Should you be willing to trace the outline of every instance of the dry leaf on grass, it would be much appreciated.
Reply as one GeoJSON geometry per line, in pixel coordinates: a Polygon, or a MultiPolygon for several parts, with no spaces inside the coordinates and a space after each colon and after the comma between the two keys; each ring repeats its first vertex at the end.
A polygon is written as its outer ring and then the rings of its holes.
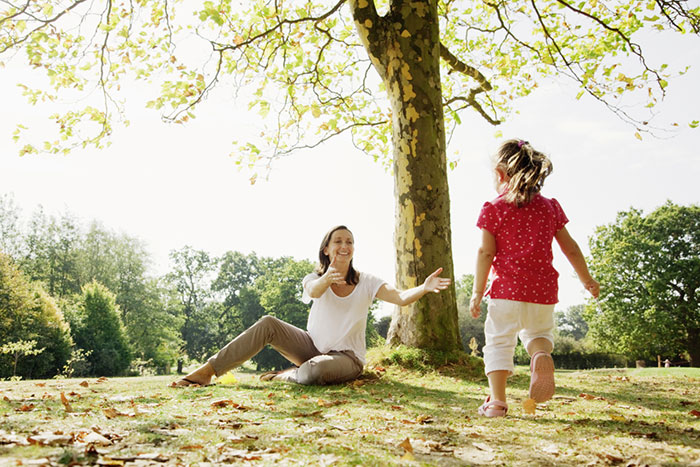
{"type": "Polygon", "coordinates": [[[73,410],[67,398],[63,392],[60,393],[60,398],[66,412],[69,413],[73,412],[73,410]]]}
{"type": "Polygon", "coordinates": [[[83,387],[87,388],[89,385],[90,384],[86,381],[82,381],[82,382],[78,384],[82,387],[83,387]]]}
{"type": "Polygon", "coordinates": [[[323,399],[319,399],[318,401],[318,405],[322,407],[331,407],[340,405],[348,403],[348,401],[346,400],[342,400],[328,401],[323,399]]]}
{"type": "Polygon", "coordinates": [[[413,453],[413,448],[410,442],[410,440],[411,439],[407,438],[400,444],[399,443],[399,447],[403,448],[404,450],[408,452],[413,453]]]}
{"type": "Polygon", "coordinates": [[[92,432],[78,438],[81,442],[88,444],[106,446],[112,444],[112,442],[101,434],[94,432],[92,432]]]}
{"type": "Polygon", "coordinates": [[[688,413],[696,417],[700,417],[700,411],[696,410],[692,410],[688,413]]]}
{"type": "Polygon", "coordinates": [[[524,413],[530,415],[534,415],[536,412],[536,403],[534,399],[530,398],[527,399],[522,402],[522,405],[524,413]]]}
{"type": "Polygon", "coordinates": [[[27,438],[27,439],[31,444],[35,444],[43,446],[47,446],[64,445],[70,444],[73,440],[73,436],[61,433],[56,434],[49,432],[40,432],[42,433],[35,434],[27,438]]]}

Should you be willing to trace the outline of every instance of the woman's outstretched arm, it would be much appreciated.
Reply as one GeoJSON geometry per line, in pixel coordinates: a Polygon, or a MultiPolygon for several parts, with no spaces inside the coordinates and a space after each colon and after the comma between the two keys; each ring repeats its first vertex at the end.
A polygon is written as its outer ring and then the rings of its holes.
{"type": "Polygon", "coordinates": [[[406,290],[399,290],[388,284],[382,285],[376,295],[378,299],[398,305],[403,306],[413,303],[425,295],[430,292],[437,293],[449,287],[452,279],[439,277],[444,268],[439,268],[429,276],[428,276],[422,285],[406,290]]]}

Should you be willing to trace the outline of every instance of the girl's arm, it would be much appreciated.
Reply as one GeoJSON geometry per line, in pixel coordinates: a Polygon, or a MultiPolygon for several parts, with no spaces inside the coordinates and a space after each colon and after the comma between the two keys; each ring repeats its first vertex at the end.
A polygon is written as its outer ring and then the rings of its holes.
{"type": "Polygon", "coordinates": [[[406,290],[399,290],[388,284],[383,284],[377,292],[376,297],[383,301],[402,306],[408,305],[416,301],[429,292],[439,293],[441,290],[445,290],[451,283],[451,279],[439,277],[444,268],[439,268],[429,276],[428,276],[422,285],[406,290]]]}
{"type": "Polygon", "coordinates": [[[565,227],[555,234],[555,238],[562,251],[574,269],[579,279],[583,284],[585,288],[593,297],[597,298],[599,294],[600,286],[598,282],[592,277],[589,271],[584,257],[578,244],[571,236],[565,227]]]}
{"type": "Polygon", "coordinates": [[[479,249],[477,254],[476,271],[470,303],[470,312],[474,318],[478,318],[481,313],[480,305],[484,295],[488,277],[493,260],[497,251],[496,240],[494,235],[487,230],[482,228],[482,244],[479,249]]]}

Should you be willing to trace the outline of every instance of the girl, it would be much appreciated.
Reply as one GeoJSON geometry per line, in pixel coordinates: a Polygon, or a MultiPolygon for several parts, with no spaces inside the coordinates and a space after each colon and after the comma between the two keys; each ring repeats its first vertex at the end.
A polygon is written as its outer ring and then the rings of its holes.
{"type": "Polygon", "coordinates": [[[281,372],[264,374],[261,378],[296,382],[302,384],[336,384],[354,379],[361,375],[365,361],[365,331],[368,311],[375,297],[391,303],[403,306],[413,303],[429,292],[438,293],[448,287],[451,279],[438,277],[443,269],[438,269],[428,277],[422,285],[403,291],[398,290],[384,281],[370,274],[356,271],[353,266],[354,237],[347,227],[339,226],[330,230],[325,236],[319,248],[319,266],[316,273],[309,274],[303,280],[303,300],[306,304],[313,300],[306,331],[302,330],[271,316],[265,316],[247,330],[237,337],[199,368],[170,385],[176,387],[209,384],[214,375],[219,376],[253,357],[268,344],[298,367],[281,372]]]}
{"type": "Polygon", "coordinates": [[[490,298],[485,329],[486,344],[483,349],[486,373],[489,381],[490,395],[478,410],[478,414],[490,417],[505,416],[507,412],[506,393],[506,379],[514,371],[513,354],[518,335],[531,357],[531,380],[529,390],[530,398],[538,402],[549,400],[554,394],[554,364],[550,354],[553,348],[554,306],[557,302],[558,274],[552,264],[552,240],[555,239],[588,292],[597,298],[599,293],[599,284],[591,276],[580,248],[569,234],[565,226],[568,220],[558,202],[539,194],[545,179],[552,171],[552,164],[547,156],[537,151],[526,141],[512,139],[502,144],[495,158],[495,171],[498,195],[494,201],[484,203],[476,225],[482,230],[482,243],[477,255],[476,271],[470,306],[471,315],[478,319],[489,272],[492,266],[494,274],[488,293],[490,298]]]}

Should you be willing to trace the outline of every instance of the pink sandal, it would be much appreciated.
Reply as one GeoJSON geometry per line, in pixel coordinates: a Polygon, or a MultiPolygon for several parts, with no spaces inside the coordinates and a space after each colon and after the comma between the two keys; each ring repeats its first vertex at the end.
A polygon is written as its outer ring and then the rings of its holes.
{"type": "Polygon", "coordinates": [[[531,363],[531,380],[529,390],[529,397],[539,403],[544,402],[552,398],[555,392],[554,369],[554,363],[550,354],[541,351],[536,353],[532,356],[531,363]]]}
{"type": "Polygon", "coordinates": [[[491,397],[489,395],[485,401],[478,409],[478,413],[479,415],[491,418],[498,417],[503,417],[507,414],[508,408],[507,404],[504,402],[496,400],[490,401],[491,397]]]}

